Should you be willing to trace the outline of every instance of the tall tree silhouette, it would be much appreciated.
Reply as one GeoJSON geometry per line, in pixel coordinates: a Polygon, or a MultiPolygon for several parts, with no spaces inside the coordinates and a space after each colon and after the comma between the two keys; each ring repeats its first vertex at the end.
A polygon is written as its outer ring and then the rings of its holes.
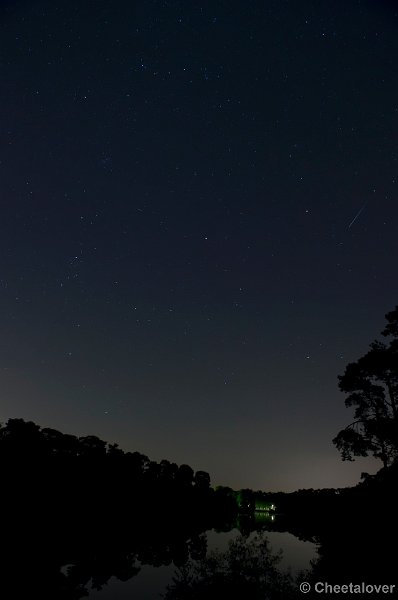
{"type": "Polygon", "coordinates": [[[382,332],[383,336],[391,338],[388,344],[376,341],[370,345],[370,351],[353,363],[347,365],[344,375],[339,376],[339,387],[341,391],[349,394],[345,401],[346,407],[355,407],[354,420],[334,438],[333,442],[341,453],[343,460],[353,460],[357,456],[367,456],[372,455],[382,461],[385,468],[398,459],[398,305],[394,310],[386,315],[388,324],[382,332]]]}

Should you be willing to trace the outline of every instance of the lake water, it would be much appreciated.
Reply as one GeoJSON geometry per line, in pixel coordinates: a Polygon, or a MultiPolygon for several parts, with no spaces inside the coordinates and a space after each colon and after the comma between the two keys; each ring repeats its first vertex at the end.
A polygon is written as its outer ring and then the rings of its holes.
{"type": "MultiPolygon", "coordinates": [[[[143,565],[139,574],[126,582],[122,582],[113,577],[101,591],[90,590],[89,599],[95,600],[159,600],[171,581],[176,569],[172,563],[170,566],[155,567],[143,565]]],[[[279,566],[281,570],[290,570],[293,576],[298,575],[299,572],[310,568],[310,561],[317,556],[316,545],[310,542],[305,542],[300,540],[292,534],[284,532],[267,531],[266,536],[270,543],[272,554],[282,550],[283,555],[279,566]]],[[[220,533],[212,530],[207,532],[208,551],[215,550],[223,551],[227,550],[229,541],[240,535],[239,531],[235,529],[225,533],[220,533]]]]}

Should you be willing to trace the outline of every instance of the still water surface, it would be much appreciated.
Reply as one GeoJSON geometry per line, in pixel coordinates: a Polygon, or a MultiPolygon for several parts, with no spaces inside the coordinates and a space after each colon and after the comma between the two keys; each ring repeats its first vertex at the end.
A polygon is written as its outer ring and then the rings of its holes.
{"type": "MultiPolygon", "coordinates": [[[[157,567],[143,565],[138,575],[126,582],[121,582],[113,576],[107,585],[100,591],[90,589],[89,600],[160,600],[176,570],[176,566],[172,565],[157,567]]],[[[281,570],[289,570],[295,577],[300,571],[310,569],[310,561],[317,557],[317,546],[310,542],[302,541],[290,533],[270,531],[265,534],[270,543],[270,549],[273,554],[281,550],[283,554],[279,566],[281,570]]],[[[240,534],[239,530],[235,529],[223,534],[210,529],[207,533],[208,552],[214,550],[225,551],[228,547],[228,542],[240,534]]]]}

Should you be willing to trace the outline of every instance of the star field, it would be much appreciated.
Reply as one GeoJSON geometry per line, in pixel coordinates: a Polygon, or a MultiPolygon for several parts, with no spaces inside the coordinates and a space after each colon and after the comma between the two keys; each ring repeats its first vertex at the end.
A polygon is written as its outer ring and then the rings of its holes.
{"type": "Polygon", "coordinates": [[[0,219],[1,419],[21,417],[77,435],[93,434],[159,460],[165,458],[211,472],[213,484],[277,490],[353,484],[370,463],[342,464],[331,440],[349,417],[336,381],[348,362],[359,357],[382,328],[384,314],[397,304],[397,164],[398,86],[396,72],[398,13],[395,3],[351,0],[340,6],[326,1],[223,1],[186,3],[181,0],[114,3],[38,0],[3,3],[0,13],[2,99],[0,161],[1,188],[0,219]]]}

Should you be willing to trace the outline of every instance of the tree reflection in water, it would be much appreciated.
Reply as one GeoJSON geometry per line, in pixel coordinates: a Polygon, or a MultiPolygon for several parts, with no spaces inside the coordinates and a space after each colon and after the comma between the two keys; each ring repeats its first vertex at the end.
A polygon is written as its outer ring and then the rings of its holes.
{"type": "Polygon", "coordinates": [[[296,586],[291,575],[277,568],[281,559],[281,552],[275,553],[271,551],[268,538],[262,531],[249,538],[241,535],[230,541],[228,549],[224,552],[213,551],[199,561],[189,560],[177,570],[173,579],[173,583],[168,586],[166,593],[162,596],[166,600],[193,600],[205,598],[209,600],[230,597],[239,597],[255,600],[290,598],[296,597],[296,586]]]}
{"type": "Polygon", "coordinates": [[[393,584],[397,558],[389,549],[397,537],[398,463],[367,477],[357,487],[338,490],[300,490],[291,494],[263,494],[263,500],[278,505],[278,515],[275,521],[261,513],[261,523],[253,510],[240,515],[231,490],[227,488],[211,488],[208,473],[165,461],[158,464],[138,453],[126,453],[94,436],[77,438],[18,419],[10,419],[5,427],[0,425],[0,461],[2,465],[0,571],[0,597],[9,600],[37,597],[41,600],[77,600],[89,594],[92,589],[101,590],[113,576],[124,582],[138,574],[142,564],[157,567],[174,564],[179,570],[164,597],[168,600],[175,598],[216,598],[239,593],[245,598],[292,598],[297,588],[279,566],[279,556],[271,552],[264,533],[249,537],[252,530],[259,527],[275,531],[289,531],[301,540],[319,544],[319,556],[307,577],[308,582],[325,581],[338,584],[363,581],[372,584],[393,584]],[[228,531],[238,527],[243,535],[232,542],[226,552],[206,554],[205,530],[228,531]]]}

